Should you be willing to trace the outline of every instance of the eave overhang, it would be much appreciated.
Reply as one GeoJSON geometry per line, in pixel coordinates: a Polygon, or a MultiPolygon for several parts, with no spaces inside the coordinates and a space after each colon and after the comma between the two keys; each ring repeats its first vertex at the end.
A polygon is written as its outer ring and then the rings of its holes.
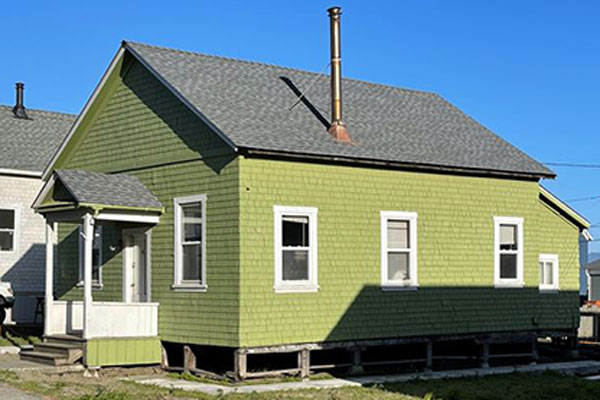
{"type": "Polygon", "coordinates": [[[563,216],[569,220],[577,226],[583,232],[587,232],[587,235],[591,237],[587,231],[590,227],[590,222],[580,214],[561,200],[547,189],[540,185],[539,190],[540,199],[557,211],[563,216]]]}

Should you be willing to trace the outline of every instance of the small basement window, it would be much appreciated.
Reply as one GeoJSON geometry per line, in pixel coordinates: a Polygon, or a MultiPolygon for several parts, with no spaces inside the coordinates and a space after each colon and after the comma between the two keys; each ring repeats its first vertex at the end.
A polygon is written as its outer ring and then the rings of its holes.
{"type": "Polygon", "coordinates": [[[417,273],[417,213],[411,212],[381,211],[381,285],[383,289],[406,288],[415,288],[418,286],[417,273]]]}
{"type": "Polygon", "coordinates": [[[5,252],[9,253],[15,251],[16,243],[16,225],[17,213],[15,209],[0,209],[0,253],[5,252]]]}
{"type": "Polygon", "coordinates": [[[174,289],[193,290],[206,290],[206,227],[205,223],[206,213],[206,195],[197,195],[174,199],[174,217],[175,221],[174,234],[174,240],[175,244],[174,253],[175,257],[174,266],[174,289]]]}
{"type": "Polygon", "coordinates": [[[494,237],[495,255],[495,286],[500,287],[523,287],[523,219],[512,217],[494,217],[495,231],[494,237]]]}
{"type": "Polygon", "coordinates": [[[280,292],[309,292],[318,290],[317,281],[317,209],[306,207],[290,207],[274,206],[275,256],[275,291],[280,292]]]}
{"type": "Polygon", "coordinates": [[[539,287],[540,291],[555,291],[559,289],[558,280],[558,254],[540,254],[539,259],[540,279],[539,283],[539,287]]]}

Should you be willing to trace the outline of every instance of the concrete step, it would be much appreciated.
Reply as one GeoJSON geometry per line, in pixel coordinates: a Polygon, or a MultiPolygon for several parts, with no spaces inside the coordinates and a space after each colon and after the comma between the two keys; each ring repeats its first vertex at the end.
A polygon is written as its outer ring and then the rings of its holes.
{"type": "Polygon", "coordinates": [[[57,366],[65,365],[69,364],[68,359],[58,354],[49,353],[34,351],[22,351],[20,354],[20,360],[30,361],[43,364],[57,366]]]}

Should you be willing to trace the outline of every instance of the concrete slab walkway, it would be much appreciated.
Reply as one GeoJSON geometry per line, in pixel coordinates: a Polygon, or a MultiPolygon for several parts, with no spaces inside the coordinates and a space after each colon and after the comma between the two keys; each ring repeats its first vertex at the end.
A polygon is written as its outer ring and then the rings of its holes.
{"type": "Polygon", "coordinates": [[[0,355],[10,354],[13,355],[19,354],[21,349],[19,347],[13,346],[0,346],[0,355]]]}
{"type": "Polygon", "coordinates": [[[17,389],[0,386],[0,399],[21,400],[43,400],[43,398],[27,394],[17,389]]]}
{"type": "MultiPolygon", "coordinates": [[[[41,371],[53,373],[58,373],[82,371],[86,368],[80,364],[56,367],[54,366],[41,364],[33,362],[21,360],[17,358],[5,358],[0,360],[0,370],[20,372],[21,371],[41,371]]],[[[0,399],[4,399],[1,396],[0,399]]]]}
{"type": "Polygon", "coordinates": [[[508,374],[517,372],[524,373],[531,373],[547,371],[555,371],[570,374],[600,374],[600,361],[575,361],[571,362],[550,363],[522,366],[494,367],[406,374],[351,377],[340,379],[333,379],[299,382],[288,382],[268,384],[229,386],[163,378],[138,378],[133,380],[141,384],[153,385],[165,388],[200,392],[212,395],[235,393],[272,392],[277,391],[315,389],[329,389],[350,386],[360,386],[377,384],[405,382],[420,379],[425,380],[458,378],[484,376],[500,374],[508,374]]]}

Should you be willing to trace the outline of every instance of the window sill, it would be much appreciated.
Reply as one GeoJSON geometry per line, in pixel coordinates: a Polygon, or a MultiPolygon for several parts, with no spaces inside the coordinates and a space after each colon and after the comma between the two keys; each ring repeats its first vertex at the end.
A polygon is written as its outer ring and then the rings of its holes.
{"type": "Polygon", "coordinates": [[[397,284],[399,285],[387,284],[383,284],[379,286],[382,291],[416,291],[420,288],[418,284],[409,284],[405,285],[397,284]]]}
{"type": "Polygon", "coordinates": [[[196,284],[173,284],[171,287],[172,290],[179,292],[207,292],[208,287],[206,285],[196,284]]]}
{"type": "Polygon", "coordinates": [[[494,284],[494,288],[497,289],[520,289],[524,287],[524,283],[517,282],[515,283],[500,283],[498,282],[494,284]]]}
{"type": "Polygon", "coordinates": [[[274,289],[275,293],[313,293],[318,292],[319,288],[319,286],[311,285],[297,285],[295,286],[275,286],[274,289]]]}
{"type": "MultiPolygon", "coordinates": [[[[102,285],[104,284],[92,283],[92,290],[102,290],[104,286],[102,285]]],[[[84,288],[84,283],[82,282],[80,282],[76,284],[76,287],[82,289],[84,288]]]]}

